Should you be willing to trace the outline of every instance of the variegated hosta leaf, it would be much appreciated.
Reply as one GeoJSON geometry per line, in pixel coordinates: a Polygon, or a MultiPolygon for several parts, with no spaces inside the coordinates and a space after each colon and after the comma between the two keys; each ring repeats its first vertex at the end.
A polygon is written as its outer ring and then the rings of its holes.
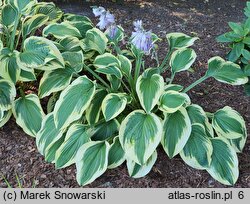
{"type": "Polygon", "coordinates": [[[9,4],[7,4],[3,6],[1,13],[1,23],[8,28],[9,27],[14,25],[14,23],[18,18],[18,13],[16,9],[11,5],[9,4]]]}
{"type": "Polygon", "coordinates": [[[26,82],[35,81],[36,79],[36,78],[35,74],[34,69],[30,68],[29,72],[26,68],[25,70],[21,68],[20,77],[19,76],[19,81],[26,82]]]}
{"type": "Polygon", "coordinates": [[[63,52],[62,55],[64,59],[65,63],[75,70],[75,72],[79,73],[82,70],[84,62],[84,56],[82,51],[77,51],[79,52],[63,52]]]}
{"type": "Polygon", "coordinates": [[[106,90],[100,89],[98,90],[97,90],[89,106],[86,111],[86,113],[85,115],[89,125],[93,125],[99,121],[100,114],[101,110],[101,107],[103,100],[107,94],[108,94],[106,90]]]}
{"type": "Polygon", "coordinates": [[[51,144],[50,143],[46,149],[45,154],[45,161],[48,162],[55,163],[55,158],[57,150],[58,150],[63,143],[65,139],[66,134],[65,133],[61,135],[57,135],[59,136],[53,140],[51,144]]]}
{"type": "Polygon", "coordinates": [[[56,7],[54,3],[50,2],[49,3],[45,2],[40,2],[36,4],[34,10],[35,14],[43,14],[49,17],[49,21],[52,22],[56,22],[62,18],[63,14],[63,12],[57,7],[56,7]]]}
{"type": "Polygon", "coordinates": [[[76,28],[78,29],[81,34],[82,37],[84,38],[86,34],[87,31],[93,28],[93,25],[91,21],[88,17],[80,15],[71,14],[67,14],[65,15],[64,16],[64,21],[68,22],[76,28]]]}
{"type": "MultiPolygon", "coordinates": [[[[3,43],[0,38],[0,52],[2,50],[4,46],[3,47],[3,43]]],[[[1,30],[0,32],[1,34],[1,30]]],[[[0,27],[0,29],[1,29],[1,28],[0,27]]]]}
{"type": "Polygon", "coordinates": [[[121,53],[122,55],[128,58],[131,62],[135,60],[134,55],[132,52],[133,51],[126,50],[122,50],[121,53]]]}
{"type": "MultiPolygon", "coordinates": [[[[7,30],[8,30],[6,26],[4,26],[1,22],[0,25],[0,33],[1,35],[5,35],[7,30]]],[[[1,15],[0,13],[0,17],[1,19],[1,15]]],[[[1,13],[1,9],[0,11],[1,13]]],[[[3,43],[3,42],[2,41],[2,43],[3,43]]],[[[1,44],[1,43],[0,42],[0,44],[1,44]]],[[[4,45],[3,46],[4,48],[4,45]]]]}
{"type": "Polygon", "coordinates": [[[130,60],[126,57],[123,55],[118,55],[118,59],[119,59],[121,66],[120,64],[120,68],[122,72],[125,76],[130,77],[132,68],[132,64],[130,60]]]}
{"type": "Polygon", "coordinates": [[[119,60],[113,55],[109,53],[105,53],[105,54],[97,56],[94,62],[94,66],[98,69],[95,70],[100,73],[111,75],[113,75],[120,79],[122,78],[122,74],[119,68],[121,64],[119,60]]]}
{"type": "Polygon", "coordinates": [[[122,78],[122,74],[119,68],[115,66],[109,66],[111,67],[102,68],[98,68],[95,70],[96,72],[104,74],[109,75],[115,76],[117,79],[121,79],[122,78]]]}
{"type": "Polygon", "coordinates": [[[64,20],[71,23],[74,22],[90,23],[91,23],[93,22],[89,19],[91,18],[86,17],[86,16],[69,13],[65,13],[67,14],[64,14],[64,20]]]}
{"type": "Polygon", "coordinates": [[[0,121],[1,121],[4,115],[4,110],[3,112],[0,108],[0,121]]]}
{"type": "Polygon", "coordinates": [[[234,150],[226,140],[226,139],[219,137],[215,138],[212,138],[211,140],[213,148],[212,161],[210,166],[207,170],[208,172],[213,178],[226,185],[231,185],[235,184],[237,180],[239,175],[238,164],[238,159],[235,151],[234,150]]]}
{"type": "MultiPolygon", "coordinates": [[[[0,55],[0,57],[3,58],[9,55],[9,56],[13,53],[9,48],[5,47],[1,50],[0,55]]],[[[0,28],[1,30],[1,26],[0,28]]],[[[1,25],[1,24],[0,23],[0,25],[1,25]]]]}
{"type": "MultiPolygon", "coordinates": [[[[249,64],[244,67],[244,71],[245,75],[250,77],[250,64],[249,64]]],[[[0,43],[1,43],[1,42],[0,41],[0,43]]],[[[250,53],[250,52],[249,51],[249,53],[250,53]]],[[[250,60],[250,59],[249,58],[249,60],[250,60]]]]}
{"type": "Polygon", "coordinates": [[[105,54],[100,55],[95,58],[94,65],[97,68],[104,68],[112,66],[120,67],[121,63],[115,56],[109,53],[105,53],[105,54]]]}
{"type": "Polygon", "coordinates": [[[190,68],[196,59],[197,56],[194,50],[190,48],[185,48],[183,49],[179,49],[173,52],[173,53],[170,59],[170,66],[172,69],[172,73],[175,73],[187,70],[190,68]]]}
{"type": "Polygon", "coordinates": [[[132,160],[137,163],[141,165],[145,163],[150,157],[153,153],[159,144],[162,136],[162,124],[160,119],[153,113],[148,114],[141,110],[136,110],[129,114],[123,121],[120,128],[119,134],[119,138],[122,146],[125,152],[127,158],[132,160]]]}
{"type": "Polygon", "coordinates": [[[161,95],[164,91],[164,81],[162,76],[158,74],[152,74],[150,73],[151,69],[147,69],[137,80],[136,85],[136,89],[141,105],[146,112],[149,113],[154,107],[157,103],[161,95]]]}
{"type": "Polygon", "coordinates": [[[111,89],[113,92],[117,92],[121,85],[121,79],[117,78],[115,75],[111,75],[107,74],[107,78],[110,83],[111,87],[111,89]]]}
{"type": "Polygon", "coordinates": [[[166,91],[170,91],[170,90],[179,92],[182,91],[184,87],[182,85],[174,84],[167,84],[169,85],[165,85],[164,90],[166,91]]]}
{"type": "Polygon", "coordinates": [[[85,76],[80,76],[82,77],[79,77],[70,85],[64,90],[62,92],[59,99],[56,104],[54,109],[55,117],[55,123],[57,128],[62,129],[66,127],[71,123],[81,118],[84,111],[86,110],[90,103],[92,99],[95,92],[95,83],[93,82],[85,76]]]}
{"type": "Polygon", "coordinates": [[[108,40],[104,33],[99,30],[100,29],[94,28],[92,29],[87,31],[85,39],[83,40],[84,46],[84,50],[87,51],[94,50],[98,52],[99,54],[103,54],[105,52],[107,45],[108,40]]]}
{"type": "Polygon", "coordinates": [[[50,95],[52,93],[60,91],[64,89],[70,84],[72,77],[73,73],[72,70],[66,67],[65,69],[58,69],[50,71],[45,71],[42,78],[41,77],[39,88],[39,98],[43,98],[50,95]]]}
{"type": "Polygon", "coordinates": [[[186,97],[182,94],[184,93],[178,93],[180,92],[169,90],[171,91],[167,91],[161,96],[160,100],[159,109],[167,113],[173,113],[177,111],[180,107],[182,107],[185,102],[186,102],[186,97]]]}
{"type": "Polygon", "coordinates": [[[196,37],[191,37],[185,34],[181,33],[170,33],[166,35],[168,42],[168,43],[171,49],[176,49],[188,47],[192,46],[194,43],[198,38],[196,37]]]}
{"type": "Polygon", "coordinates": [[[17,58],[18,54],[17,52],[13,52],[13,53],[6,55],[4,55],[0,56],[0,62],[1,60],[0,67],[0,76],[4,78],[5,79],[12,81],[15,84],[18,80],[20,76],[21,71],[20,67],[17,62],[17,58]]]}
{"type": "Polygon", "coordinates": [[[92,50],[89,51],[85,52],[84,53],[84,58],[85,60],[89,60],[92,61],[93,59],[94,57],[95,59],[96,51],[92,50]]]}
{"type": "Polygon", "coordinates": [[[106,142],[93,142],[93,141],[85,144],[80,148],[76,156],[77,179],[77,181],[81,186],[86,185],[92,182],[106,171],[108,164],[108,155],[110,147],[110,145],[106,142]]]}
{"type": "Polygon", "coordinates": [[[58,39],[62,39],[66,37],[71,37],[71,36],[80,38],[82,37],[78,29],[73,26],[67,22],[66,22],[59,23],[52,23],[47,26],[43,29],[43,36],[48,37],[46,36],[51,35],[58,39]]]}
{"type": "Polygon", "coordinates": [[[49,113],[53,112],[55,105],[59,98],[60,94],[60,92],[55,92],[57,93],[53,93],[51,97],[49,99],[47,105],[47,113],[49,113]]]}
{"type": "Polygon", "coordinates": [[[10,3],[14,3],[14,5],[18,10],[18,12],[24,14],[24,13],[29,11],[30,9],[31,11],[32,5],[33,7],[36,2],[37,4],[37,0],[20,0],[22,1],[18,0],[12,0],[8,2],[10,3]]]}
{"type": "Polygon", "coordinates": [[[218,110],[214,115],[212,121],[212,123],[213,127],[218,135],[226,138],[229,139],[243,138],[247,137],[246,130],[245,122],[241,115],[230,107],[227,106],[222,109],[218,110]]]}
{"type": "Polygon", "coordinates": [[[27,16],[24,21],[22,28],[22,34],[24,37],[30,34],[35,31],[46,23],[49,19],[49,17],[43,14],[38,14],[31,16],[27,16]]]}
{"type": "Polygon", "coordinates": [[[243,137],[235,139],[230,139],[228,140],[231,145],[237,153],[238,153],[242,152],[244,147],[246,143],[247,137],[247,135],[244,136],[246,137],[243,137]]]}
{"type": "MultiPolygon", "coordinates": [[[[54,44],[58,49],[62,54],[65,50],[64,48],[60,43],[60,42],[55,41],[53,42],[54,44]]],[[[75,38],[79,40],[78,41],[80,40],[77,38],[75,38]]]]}
{"type": "Polygon", "coordinates": [[[2,111],[0,111],[0,116],[2,113],[2,116],[0,118],[0,128],[4,126],[9,120],[12,114],[11,108],[10,110],[2,111]]]}
{"type": "Polygon", "coordinates": [[[61,48],[59,49],[65,52],[77,52],[81,51],[81,50],[83,47],[83,43],[76,37],[75,37],[69,36],[71,37],[67,37],[59,41],[59,44],[61,48]]]}
{"type": "Polygon", "coordinates": [[[49,114],[45,116],[42,122],[41,128],[37,134],[36,137],[36,144],[39,152],[43,155],[45,155],[46,151],[46,150],[51,143],[55,140],[62,137],[63,133],[63,132],[57,129],[55,125],[53,113],[49,113],[49,114]]]}
{"type": "Polygon", "coordinates": [[[142,165],[140,165],[129,159],[127,159],[127,168],[130,176],[134,178],[140,178],[146,176],[151,170],[157,159],[157,151],[154,151],[154,152],[150,158],[142,165]]]}
{"type": "Polygon", "coordinates": [[[193,104],[186,108],[190,119],[192,124],[198,123],[204,126],[206,133],[206,135],[210,137],[214,137],[214,133],[212,125],[210,124],[207,116],[204,110],[199,105],[193,104]]]}
{"type": "Polygon", "coordinates": [[[208,69],[206,73],[207,78],[208,77],[212,77],[221,82],[233,85],[239,85],[244,84],[248,82],[248,78],[244,73],[244,72],[240,67],[240,66],[234,63],[228,61],[224,61],[222,58],[218,57],[212,57],[208,62],[208,69]]]}
{"type": "Polygon", "coordinates": [[[54,63],[54,67],[50,66],[50,70],[54,69],[63,68],[64,66],[64,61],[61,54],[55,45],[49,40],[41,37],[37,37],[33,36],[28,38],[24,41],[24,50],[23,52],[19,54],[20,62],[26,67],[45,70],[44,66],[49,62],[53,60],[57,60],[57,65],[56,67],[54,63]]]}
{"type": "Polygon", "coordinates": [[[15,85],[11,82],[7,80],[3,79],[0,79],[0,110],[5,111],[11,109],[12,105],[13,102],[16,96],[16,92],[15,85]]]}
{"type": "Polygon", "coordinates": [[[181,107],[179,110],[174,113],[170,114],[165,114],[165,118],[163,122],[163,135],[161,143],[165,151],[170,158],[172,158],[178,154],[183,149],[189,138],[191,133],[191,122],[185,108],[181,107]]]}
{"type": "Polygon", "coordinates": [[[65,65],[62,66],[58,61],[59,60],[54,59],[48,62],[44,65],[38,68],[35,68],[43,71],[49,71],[62,68],[65,68],[65,65]]]}
{"type": "Polygon", "coordinates": [[[123,150],[119,140],[119,138],[118,136],[114,138],[113,141],[112,145],[110,147],[108,159],[108,168],[111,169],[115,168],[119,166],[124,162],[126,158],[125,159],[125,154],[124,150],[123,150]]]}
{"type": "Polygon", "coordinates": [[[118,131],[120,126],[119,122],[115,119],[107,122],[105,121],[103,122],[98,124],[90,129],[89,132],[90,135],[92,140],[97,141],[102,141],[110,139],[118,134],[118,131]]]}
{"type": "Polygon", "coordinates": [[[14,101],[12,109],[14,117],[16,118],[16,122],[24,131],[26,133],[31,136],[36,137],[36,135],[40,129],[44,115],[39,99],[36,95],[32,94],[28,95],[20,98],[14,101]]]}
{"type": "Polygon", "coordinates": [[[55,158],[55,162],[56,168],[64,168],[68,166],[69,166],[75,162],[75,159],[77,152],[82,145],[90,141],[90,138],[88,134],[87,133],[87,126],[86,126],[82,124],[73,124],[68,130],[66,135],[65,140],[58,150],[56,152],[55,158]]]}
{"type": "Polygon", "coordinates": [[[209,138],[206,134],[204,127],[201,124],[197,123],[192,125],[192,131],[190,136],[186,144],[183,149],[180,153],[181,158],[183,159],[185,163],[194,168],[199,169],[205,169],[209,167],[211,162],[211,158],[213,150],[212,144],[209,138]]]}
{"type": "Polygon", "coordinates": [[[102,103],[102,112],[106,121],[108,121],[116,117],[126,108],[127,102],[127,98],[126,94],[120,93],[109,93],[104,99],[102,103]]]}

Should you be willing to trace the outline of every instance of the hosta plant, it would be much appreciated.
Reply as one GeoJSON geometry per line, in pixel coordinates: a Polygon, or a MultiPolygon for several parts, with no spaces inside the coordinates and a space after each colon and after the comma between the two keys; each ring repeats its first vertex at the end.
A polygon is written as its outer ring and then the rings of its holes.
{"type": "MultiPolygon", "coordinates": [[[[245,8],[245,12],[246,20],[241,23],[237,23],[231,22],[227,23],[232,30],[224,34],[220,35],[217,39],[217,41],[224,43],[228,43],[230,48],[230,50],[228,54],[228,60],[236,63],[239,64],[244,71],[246,75],[246,76],[250,77],[250,24],[250,2],[247,2],[247,7],[245,8]]],[[[250,85],[248,82],[245,86],[245,90],[248,96],[249,94],[250,96],[250,85]]]]}
{"type": "Polygon", "coordinates": [[[41,126],[42,119],[45,115],[42,108],[38,97],[35,93],[36,91],[31,87],[35,87],[36,81],[40,74],[44,70],[50,70],[59,68],[63,68],[65,63],[61,54],[55,45],[48,39],[41,37],[39,31],[42,27],[58,20],[62,17],[62,12],[52,3],[39,3],[35,0],[6,0],[0,2],[1,6],[0,13],[0,127],[6,123],[13,114],[16,119],[17,124],[21,126],[26,133],[34,137],[35,137],[41,126]]]}
{"type": "Polygon", "coordinates": [[[213,177],[220,182],[227,185],[233,185],[237,180],[239,174],[237,152],[241,152],[245,144],[247,136],[245,122],[238,112],[227,106],[213,113],[206,112],[201,106],[192,103],[187,93],[191,89],[200,83],[211,77],[223,83],[234,85],[240,85],[246,83],[248,79],[238,65],[224,60],[219,57],[214,57],[208,60],[208,69],[205,75],[186,88],[173,82],[178,73],[190,69],[196,58],[196,53],[191,47],[197,39],[181,33],[171,33],[166,36],[169,50],[161,64],[157,56],[157,48],[156,44],[160,39],[154,34],[144,29],[141,21],[134,22],[135,30],[129,39],[120,25],[116,25],[114,16],[103,8],[93,8],[95,16],[101,20],[97,25],[100,29],[93,27],[88,18],[71,14],[64,14],[64,21],[46,26],[43,30],[43,36],[50,38],[61,52],[66,64],[64,69],[49,69],[44,72],[39,85],[39,98],[49,97],[47,109],[48,113],[43,120],[40,131],[36,135],[36,142],[39,152],[44,155],[46,161],[55,163],[56,168],[64,168],[75,163],[77,170],[77,180],[80,185],[85,185],[90,183],[100,176],[108,169],[116,168],[126,161],[129,175],[135,178],[140,178],[149,173],[157,159],[157,148],[161,145],[170,159],[179,155],[185,163],[195,168],[205,170],[213,177]],[[148,67],[145,60],[151,57],[155,60],[155,66],[148,67]],[[165,80],[161,74],[168,69],[171,71],[171,76],[165,80]]]}

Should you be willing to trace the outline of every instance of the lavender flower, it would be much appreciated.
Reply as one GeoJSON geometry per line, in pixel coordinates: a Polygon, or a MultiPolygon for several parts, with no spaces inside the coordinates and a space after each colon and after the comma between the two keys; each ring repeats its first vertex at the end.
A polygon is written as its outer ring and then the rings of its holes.
{"type": "Polygon", "coordinates": [[[142,21],[140,20],[136,20],[138,21],[134,21],[133,26],[134,24],[134,30],[137,31],[142,31],[143,30],[142,21]]]}
{"type": "Polygon", "coordinates": [[[111,39],[114,39],[118,31],[118,28],[116,24],[115,23],[115,17],[110,12],[105,10],[105,8],[101,7],[95,7],[94,9],[93,7],[93,12],[96,17],[99,17],[99,23],[96,25],[102,30],[106,29],[106,31],[111,39]]]}
{"type": "Polygon", "coordinates": [[[112,39],[114,39],[118,31],[118,29],[117,25],[113,24],[110,26],[109,26],[106,32],[107,32],[109,37],[112,39]]]}
{"type": "Polygon", "coordinates": [[[98,24],[96,25],[102,30],[109,27],[111,25],[115,23],[115,19],[113,15],[109,13],[111,12],[108,11],[106,12],[104,13],[106,14],[101,15],[99,20],[100,20],[98,24]]]}
{"type": "Polygon", "coordinates": [[[138,49],[144,52],[146,53],[144,54],[149,54],[151,49],[153,48],[152,34],[151,31],[145,31],[142,26],[142,21],[139,20],[137,21],[134,22],[135,29],[134,27],[135,32],[132,32],[132,44],[138,49]]]}
{"type": "Polygon", "coordinates": [[[99,22],[97,25],[101,30],[107,29],[110,25],[115,24],[115,19],[114,15],[113,15],[108,11],[106,11],[103,7],[99,7],[97,8],[93,8],[93,12],[96,17],[99,17],[100,15],[99,22]]]}
{"type": "Polygon", "coordinates": [[[95,7],[93,8],[93,12],[95,16],[96,17],[100,16],[105,12],[106,12],[105,8],[101,7],[95,7]]]}

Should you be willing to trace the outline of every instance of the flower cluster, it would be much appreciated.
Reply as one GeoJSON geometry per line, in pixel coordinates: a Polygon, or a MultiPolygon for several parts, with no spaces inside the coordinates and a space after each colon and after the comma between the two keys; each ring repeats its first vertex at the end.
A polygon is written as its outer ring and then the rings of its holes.
{"type": "Polygon", "coordinates": [[[95,17],[99,17],[99,23],[96,25],[102,30],[106,29],[107,32],[110,38],[113,39],[116,35],[118,30],[117,26],[115,22],[115,17],[110,12],[105,10],[105,8],[101,7],[95,7],[94,9],[93,7],[93,12],[95,16],[95,17]]]}
{"type": "Polygon", "coordinates": [[[149,54],[151,49],[153,48],[152,34],[151,31],[145,31],[142,25],[142,21],[140,20],[138,20],[134,22],[134,28],[135,32],[132,32],[132,44],[138,49],[144,52],[146,53],[144,54],[149,54]]]}
{"type": "MultiPolygon", "coordinates": [[[[143,28],[141,19],[134,22],[134,32],[132,32],[131,42],[136,48],[142,51],[146,54],[149,54],[153,46],[152,34],[151,31],[147,31],[143,28]]],[[[115,22],[115,18],[113,14],[106,10],[102,7],[96,7],[92,9],[95,16],[95,17],[99,17],[99,23],[96,25],[102,30],[106,29],[106,31],[111,39],[114,39],[118,31],[118,28],[115,22]]]]}

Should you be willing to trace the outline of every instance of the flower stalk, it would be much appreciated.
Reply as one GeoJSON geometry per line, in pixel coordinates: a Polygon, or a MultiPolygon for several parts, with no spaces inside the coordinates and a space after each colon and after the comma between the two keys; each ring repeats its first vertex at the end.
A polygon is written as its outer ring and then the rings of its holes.
{"type": "Polygon", "coordinates": [[[200,78],[200,79],[196,81],[186,88],[185,88],[183,92],[186,93],[187,92],[196,86],[204,81],[210,77],[206,75],[204,75],[204,76],[200,78]]]}
{"type": "Polygon", "coordinates": [[[106,86],[106,88],[110,89],[110,86],[97,74],[88,66],[87,66],[84,64],[83,63],[84,68],[94,76],[92,77],[94,77],[98,80],[105,86],[106,86]]]}

